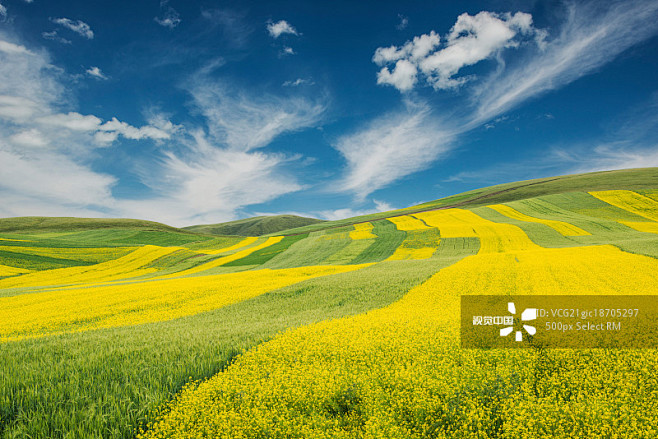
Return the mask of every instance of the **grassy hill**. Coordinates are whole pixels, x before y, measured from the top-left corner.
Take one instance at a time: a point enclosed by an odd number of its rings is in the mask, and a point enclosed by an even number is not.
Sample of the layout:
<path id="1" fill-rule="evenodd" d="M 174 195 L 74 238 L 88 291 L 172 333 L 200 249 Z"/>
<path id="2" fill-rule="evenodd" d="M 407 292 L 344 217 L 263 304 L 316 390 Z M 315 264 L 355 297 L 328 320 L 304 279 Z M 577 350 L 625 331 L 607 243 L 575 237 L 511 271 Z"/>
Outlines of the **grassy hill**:
<path id="1" fill-rule="evenodd" d="M 381 219 L 395 215 L 401 215 L 441 208 L 458 207 L 462 208 L 475 207 L 547 195 L 579 191 L 583 192 L 616 189 L 641 190 L 658 187 L 658 168 L 640 168 L 567 175 L 501 184 L 478 189 L 454 195 L 402 209 L 365 215 L 334 221 L 327 221 L 320 224 L 316 224 L 279 231 L 280 234 L 287 234 L 306 233 L 323 229 L 353 224 L 360 222 Z"/>
<path id="2" fill-rule="evenodd" d="M 260 236 L 270 234 L 274 234 L 283 230 L 296 228 L 311 225 L 320 224 L 324 222 L 323 220 L 292 215 L 275 215 L 271 216 L 260 216 L 244 219 L 223 223 L 204 225 L 197 225 L 185 227 L 182 229 L 192 232 L 216 235 Z"/>
<path id="3" fill-rule="evenodd" d="M 160 223 L 151 221 L 130 219 L 98 218 L 52 217 L 46 217 L 32 216 L 26 217 L 0 218 L 0 232 L 5 232 L 9 233 L 16 232 L 24 233 L 37 232 L 61 232 L 106 229 L 126 229 L 185 233 L 179 229 Z"/>

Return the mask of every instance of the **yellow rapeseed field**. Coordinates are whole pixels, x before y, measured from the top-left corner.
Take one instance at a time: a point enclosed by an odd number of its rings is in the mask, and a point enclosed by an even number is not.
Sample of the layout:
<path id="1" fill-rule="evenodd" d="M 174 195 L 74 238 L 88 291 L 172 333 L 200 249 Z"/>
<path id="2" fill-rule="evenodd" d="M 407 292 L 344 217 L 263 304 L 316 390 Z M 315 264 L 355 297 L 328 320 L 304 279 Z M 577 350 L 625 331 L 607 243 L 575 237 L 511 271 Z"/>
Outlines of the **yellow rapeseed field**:
<path id="1" fill-rule="evenodd" d="M 371 264 L 340 266 L 315 266 L 274 270 L 265 269 L 245 272 L 117 285 L 53 290 L 0 298 L 0 313 L 5 317 L 0 320 L 0 342 L 49 334 L 139 324 L 167 320 L 211 310 L 307 279 L 360 269 Z"/>
<path id="2" fill-rule="evenodd" d="M 591 235 L 588 232 L 576 226 L 562 221 L 541 219 L 532 217 L 524 214 L 507 205 L 497 204 L 499 205 L 489 205 L 488 207 L 495 210 L 505 216 L 509 218 L 527 222 L 531 222 L 543 224 L 548 226 L 565 236 L 580 236 Z"/>
<path id="3" fill-rule="evenodd" d="M 13 276 L 20 274 L 30 273 L 30 270 L 9 266 L 4 265 L 0 265 L 0 277 Z"/>
<path id="4" fill-rule="evenodd" d="M 551 354 L 536 350 L 468 350 L 459 348 L 460 296 L 464 294 L 648 294 L 658 291 L 658 259 L 626 253 L 611 245 L 548 249 L 534 245 L 518 227 L 486 221 L 469 211 L 455 209 L 416 214 L 431 226 L 440 228 L 442 237 L 477 236 L 481 242 L 480 252 L 444 269 L 388 307 L 353 317 L 323 322 L 287 332 L 239 357 L 227 370 L 203 382 L 189 384 L 141 438 L 383 438 L 524 438 L 554 437 L 577 438 L 655 438 L 658 434 L 658 398 L 641 389 L 656 389 L 658 381 L 650 365 L 657 365 L 658 355 L 653 351 L 554 350 Z"/>
<path id="5" fill-rule="evenodd" d="M 437 227 L 442 238 L 475 237 L 480 238 L 480 253 L 495 253 L 518 250 L 538 250 L 542 248 L 531 241 L 522 229 L 514 225 L 494 222 L 485 219 L 468 210 L 458 209 L 447 209 L 413 214 L 432 227 Z"/>
<path id="6" fill-rule="evenodd" d="M 354 225 L 355 230 L 349 233 L 349 237 L 353 240 L 370 239 L 374 239 L 378 237 L 372 233 L 373 227 L 372 223 L 366 222 L 368 223 L 362 223 Z"/>
<path id="7" fill-rule="evenodd" d="M 0 288 L 34 287 L 41 286 L 48 286 L 95 282 L 104 282 L 135 277 L 156 272 L 155 268 L 143 268 L 157 259 L 181 249 L 181 247 L 161 247 L 150 245 L 146 245 L 120 258 L 90 266 L 62 268 L 27 274 L 19 277 L 0 280 Z M 76 249 L 83 254 L 87 249 Z"/>
<path id="8" fill-rule="evenodd" d="M 590 192 L 591 195 L 607 203 L 654 221 L 658 221 L 658 202 L 648 197 L 644 196 L 632 191 L 624 190 L 613 190 L 609 191 L 600 191 Z"/>
<path id="9" fill-rule="evenodd" d="M 428 226 L 423 223 L 423 222 L 412 216 L 408 215 L 402 215 L 404 216 L 399 216 L 387 218 L 387 219 L 395 224 L 397 229 L 403 231 L 408 231 L 423 230 L 432 229 Z"/>

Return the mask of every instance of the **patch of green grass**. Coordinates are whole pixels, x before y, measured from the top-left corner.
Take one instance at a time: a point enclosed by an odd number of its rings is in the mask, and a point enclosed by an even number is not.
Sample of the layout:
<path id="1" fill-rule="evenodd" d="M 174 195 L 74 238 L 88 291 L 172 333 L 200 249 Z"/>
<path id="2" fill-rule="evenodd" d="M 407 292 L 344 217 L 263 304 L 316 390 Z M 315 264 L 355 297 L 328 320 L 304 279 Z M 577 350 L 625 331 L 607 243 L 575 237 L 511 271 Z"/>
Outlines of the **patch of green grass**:
<path id="1" fill-rule="evenodd" d="M 256 251 L 245 257 L 228 263 L 223 265 L 225 267 L 251 265 L 259 265 L 263 264 L 284 251 L 297 242 L 308 237 L 308 234 L 304 234 L 298 235 L 284 237 L 280 242 Z"/>
<path id="2" fill-rule="evenodd" d="M 182 228 L 187 231 L 217 235 L 263 236 L 261 235 L 274 234 L 279 231 L 323 222 L 323 220 L 292 215 L 274 215 L 270 216 L 260 216 L 233 221 L 224 223 L 204 225 L 197 225 Z"/>
<path id="3" fill-rule="evenodd" d="M 183 246 L 190 249 L 199 251 L 208 250 L 218 249 L 230 247 L 237 244 L 245 239 L 244 237 L 240 236 L 219 236 L 206 240 L 195 242 L 183 244 Z"/>
<path id="4" fill-rule="evenodd" d="M 348 232 L 354 228 L 350 226 L 349 227 L 327 231 L 311 233 L 304 239 L 293 244 L 284 252 L 276 256 L 261 266 L 264 268 L 281 268 L 302 266 L 319 265 L 326 263 L 325 261 L 333 255 L 349 245 L 353 241 L 349 238 Z"/>
<path id="5" fill-rule="evenodd" d="M 61 233 L 65 231 L 95 230 L 102 229 L 143 229 L 155 231 L 175 232 L 180 230 L 164 224 L 150 221 L 130 219 L 102 218 L 47 217 L 15 217 L 11 218 L 0 218 L 0 232 L 12 232 L 17 233 L 38 232 L 48 232 Z"/>
<path id="6" fill-rule="evenodd" d="M 56 258 L 10 251 L 0 251 L 0 265 L 5 265 L 37 271 L 76 266 L 85 266 L 92 265 L 93 262 L 84 261 L 69 259 Z"/>
<path id="7" fill-rule="evenodd" d="M 395 224 L 387 220 L 372 221 L 373 227 L 372 233 L 378 236 L 375 242 L 362 251 L 358 256 L 351 261 L 351 264 L 357 264 L 382 261 L 390 257 L 406 238 L 407 233 L 403 231 L 397 230 Z"/>

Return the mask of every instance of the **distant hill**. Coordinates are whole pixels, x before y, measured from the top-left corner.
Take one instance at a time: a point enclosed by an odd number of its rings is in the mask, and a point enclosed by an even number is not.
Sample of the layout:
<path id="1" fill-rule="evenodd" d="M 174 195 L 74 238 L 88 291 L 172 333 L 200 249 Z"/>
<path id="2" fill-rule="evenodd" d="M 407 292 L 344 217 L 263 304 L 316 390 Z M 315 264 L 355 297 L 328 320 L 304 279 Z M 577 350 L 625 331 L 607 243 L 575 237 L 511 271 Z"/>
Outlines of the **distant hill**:
<path id="1" fill-rule="evenodd" d="M 279 231 L 286 235 L 307 233 L 323 229 L 337 227 L 394 216 L 442 208 L 469 208 L 554 194 L 583 191 L 620 190 L 638 190 L 649 189 L 658 187 L 658 167 L 616 170 L 567 175 L 508 183 L 477 189 L 402 209 L 365 215 L 334 221 L 326 221 L 321 224 L 313 224 L 286 230 Z"/>
<path id="2" fill-rule="evenodd" d="M 53 232 L 76 231 L 106 229 L 130 229 L 135 230 L 189 233 L 177 228 L 160 223 L 151 221 L 130 219 L 97 218 L 53 217 L 24 217 L 0 218 L 0 232 L 18 232 L 22 233 L 29 232 Z"/>
<path id="3" fill-rule="evenodd" d="M 325 222 L 325 221 L 313 218 L 302 217 L 294 215 L 276 215 L 274 216 L 260 216 L 239 220 L 224 223 L 204 225 L 197 225 L 185 227 L 182 229 L 191 232 L 218 235 L 258 236 L 276 233 L 283 230 L 306 226 Z"/>

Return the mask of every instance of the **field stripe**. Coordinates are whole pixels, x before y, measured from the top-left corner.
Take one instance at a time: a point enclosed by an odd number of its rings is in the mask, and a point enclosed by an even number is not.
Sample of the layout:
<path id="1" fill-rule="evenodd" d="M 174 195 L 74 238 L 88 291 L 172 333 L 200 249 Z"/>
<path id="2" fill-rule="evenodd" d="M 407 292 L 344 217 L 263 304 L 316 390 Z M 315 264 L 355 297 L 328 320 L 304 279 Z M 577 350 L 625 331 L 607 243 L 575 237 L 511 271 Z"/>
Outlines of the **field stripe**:
<path id="1" fill-rule="evenodd" d="M 198 252 L 211 255 L 215 254 L 219 254 L 235 250 L 244 247 L 253 243 L 257 241 L 258 237 L 248 237 L 234 245 L 227 247 L 214 250 L 210 249 L 211 250 L 197 250 Z"/>
<path id="2" fill-rule="evenodd" d="M 231 255 L 226 256 L 204 263 L 192 268 L 175 273 L 155 278 L 153 279 L 168 279 L 195 274 L 214 268 L 219 267 L 229 262 L 235 261 L 249 255 L 254 252 L 275 244 L 281 241 L 285 237 L 281 236 L 267 238 L 267 240 L 260 244 L 237 252 Z"/>
<path id="3" fill-rule="evenodd" d="M 561 221 L 536 218 L 522 213 L 511 207 L 506 205 L 499 204 L 497 205 L 489 205 L 488 207 L 509 218 L 521 221 L 528 222 L 538 223 L 546 225 L 552 228 L 564 236 L 583 236 L 590 235 L 590 233 L 574 225 Z"/>
<path id="4" fill-rule="evenodd" d="M 153 268 L 143 268 L 159 258 L 181 249 L 181 247 L 162 247 L 147 245 L 114 260 L 88 266 L 62 268 L 27 274 L 18 278 L 12 278 L 0 280 L 0 288 L 9 288 L 64 285 L 78 283 L 103 282 L 134 277 L 158 271 Z"/>
<path id="5" fill-rule="evenodd" d="M 614 190 L 610 191 L 604 191 L 588 192 L 593 196 L 609 204 L 654 221 L 658 221 L 658 202 L 648 197 L 644 196 L 632 191 L 624 190 Z"/>
<path id="6" fill-rule="evenodd" d="M 378 238 L 372 232 L 374 226 L 369 222 L 365 223 L 355 224 L 354 227 L 355 230 L 349 233 L 349 237 L 353 240 L 372 239 Z"/>
<path id="7" fill-rule="evenodd" d="M 641 222 L 623 221 L 619 221 L 619 223 L 623 224 L 633 229 L 638 231 L 650 233 L 654 233 L 658 234 L 658 222 Z"/>
<path id="8" fill-rule="evenodd" d="M 215 309 L 253 297 L 269 291 L 312 278 L 362 269 L 372 264 L 340 266 L 318 266 L 271 270 L 267 269 L 235 273 L 147 282 L 137 285 L 120 285 L 47 291 L 10 297 L 0 298 L 0 314 L 7 317 L 0 320 L 0 341 L 9 341 L 27 337 L 102 328 L 133 325 L 167 320 Z"/>
<path id="9" fill-rule="evenodd" d="M 530 250 L 535 250 L 543 248 L 531 241 L 522 229 L 514 225 L 493 222 L 485 219 L 468 210 L 458 209 L 447 209 L 414 214 L 414 216 L 424 221 L 430 226 L 438 228 L 442 238 L 475 237 L 480 239 L 480 253 L 496 253 L 509 251 Z"/>
<path id="10" fill-rule="evenodd" d="M 427 230 L 432 228 L 423 223 L 423 222 L 412 216 L 408 215 L 402 215 L 404 216 L 391 217 L 387 219 L 395 224 L 398 230 L 405 231 Z"/>
<path id="11" fill-rule="evenodd" d="M 277 243 L 265 248 L 258 250 L 243 258 L 223 264 L 227 267 L 234 266 L 257 265 L 263 264 L 286 250 L 295 243 L 308 237 L 308 234 L 287 236 Z"/>
<path id="12" fill-rule="evenodd" d="M 0 277 L 13 276 L 19 274 L 23 274 L 28 273 L 31 271 L 26 269 L 9 266 L 4 265 L 0 265 Z"/>

